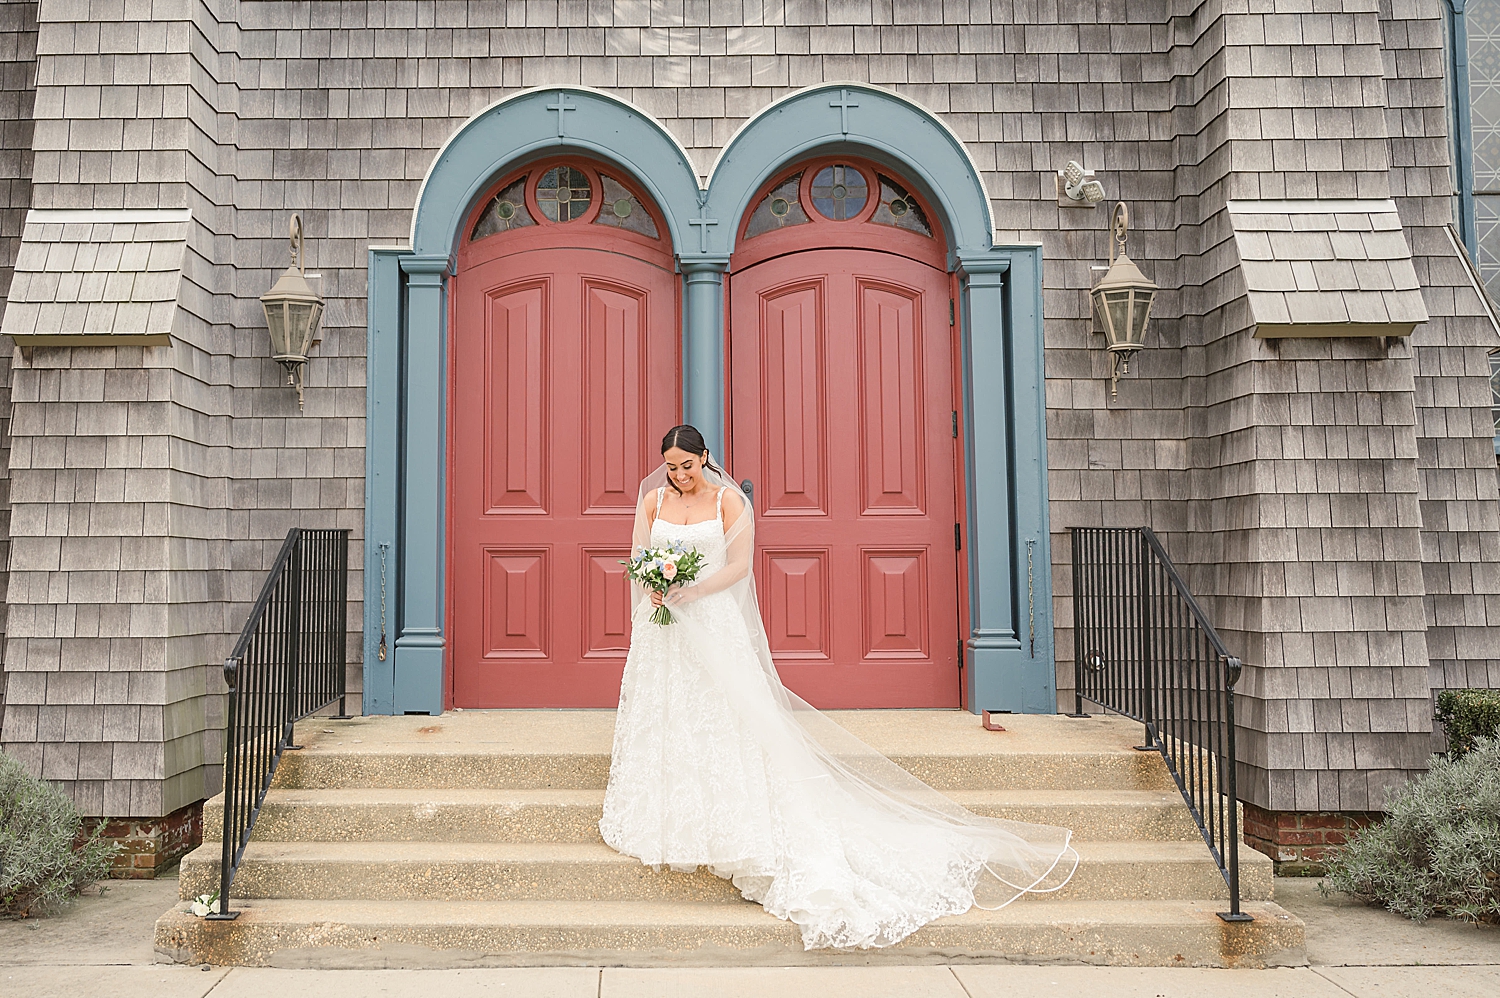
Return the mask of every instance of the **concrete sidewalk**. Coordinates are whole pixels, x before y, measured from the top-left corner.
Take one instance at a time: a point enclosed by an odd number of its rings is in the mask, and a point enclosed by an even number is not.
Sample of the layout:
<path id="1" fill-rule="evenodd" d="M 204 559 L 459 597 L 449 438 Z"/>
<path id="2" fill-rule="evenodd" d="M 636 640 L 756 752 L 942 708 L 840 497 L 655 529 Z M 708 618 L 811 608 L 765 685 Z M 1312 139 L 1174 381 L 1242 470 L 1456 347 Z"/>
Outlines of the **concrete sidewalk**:
<path id="1" fill-rule="evenodd" d="M 81 993 L 104 993 L 113 998 L 322 998 L 330 993 L 407 998 L 513 995 L 528 998 L 805 998 L 1027 998 L 1083 994 L 1112 998 L 1351 998 L 1489 998 L 1500 993 L 1500 928 L 1434 921 L 1420 926 L 1388 913 L 1319 895 L 1314 880 L 1277 880 L 1277 902 L 1307 921 L 1307 967 L 1265 970 L 1147 969 L 1071 966 L 1006 966 L 662 969 L 590 968 L 323 971 L 154 965 L 153 920 L 176 901 L 176 881 L 113 882 L 102 896 L 88 896 L 60 917 L 0 925 L 0 998 L 72 998 Z"/>

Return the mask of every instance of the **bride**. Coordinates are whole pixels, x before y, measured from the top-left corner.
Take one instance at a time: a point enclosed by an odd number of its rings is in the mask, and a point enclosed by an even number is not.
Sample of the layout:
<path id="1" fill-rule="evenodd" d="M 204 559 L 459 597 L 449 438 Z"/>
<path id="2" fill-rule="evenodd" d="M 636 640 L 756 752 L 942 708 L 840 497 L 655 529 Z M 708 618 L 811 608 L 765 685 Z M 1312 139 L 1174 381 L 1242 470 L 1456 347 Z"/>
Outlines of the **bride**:
<path id="1" fill-rule="evenodd" d="M 672 588 L 665 598 L 675 622 L 658 626 L 647 619 L 663 596 L 637 591 L 631 645 L 623 676 L 601 832 L 610 847 L 653 866 L 689 872 L 704 865 L 772 913 L 799 925 L 806 949 L 893 945 L 936 917 L 965 912 L 973 905 L 997 908 L 1025 893 L 1055 890 L 1070 878 L 1077 861 L 1065 829 L 976 816 L 916 779 L 787 690 L 780 682 L 764 635 L 753 583 L 754 512 L 744 493 L 712 462 L 701 434 L 689 425 L 669 430 L 661 447 L 664 463 L 642 483 L 632 552 L 676 542 L 699 551 L 706 560 L 696 582 Z"/>

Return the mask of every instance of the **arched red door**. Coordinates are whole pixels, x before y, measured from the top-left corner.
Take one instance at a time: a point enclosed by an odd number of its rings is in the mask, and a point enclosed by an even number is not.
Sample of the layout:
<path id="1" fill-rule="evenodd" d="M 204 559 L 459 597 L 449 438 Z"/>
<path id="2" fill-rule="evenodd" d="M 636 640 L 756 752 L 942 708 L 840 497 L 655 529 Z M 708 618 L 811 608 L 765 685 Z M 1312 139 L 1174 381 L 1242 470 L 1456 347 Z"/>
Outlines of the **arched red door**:
<path id="1" fill-rule="evenodd" d="M 842 160 L 809 164 L 770 184 L 744 221 L 730 279 L 730 367 L 733 470 L 752 481 L 757 517 L 758 591 L 772 653 L 784 683 L 819 708 L 959 706 L 957 436 L 953 325 L 944 245 L 927 212 L 901 182 L 869 164 Z"/>
<path id="2" fill-rule="evenodd" d="M 629 636 L 629 590 L 619 561 L 628 556 L 638 482 L 658 461 L 653 436 L 677 422 L 680 410 L 676 281 L 662 223 L 642 193 L 609 167 L 578 160 L 538 165 L 500 183 L 475 216 L 453 282 L 451 470 L 451 703 L 461 707 L 615 707 Z"/>

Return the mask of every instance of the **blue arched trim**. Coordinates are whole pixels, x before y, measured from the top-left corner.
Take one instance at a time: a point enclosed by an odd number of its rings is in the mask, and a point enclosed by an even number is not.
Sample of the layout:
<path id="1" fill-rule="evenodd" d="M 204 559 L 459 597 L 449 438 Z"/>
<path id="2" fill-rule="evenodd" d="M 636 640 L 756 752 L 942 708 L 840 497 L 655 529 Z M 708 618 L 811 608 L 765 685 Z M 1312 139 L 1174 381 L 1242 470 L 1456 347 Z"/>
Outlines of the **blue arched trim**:
<path id="1" fill-rule="evenodd" d="M 747 122 L 721 153 L 710 174 L 707 204 L 711 216 L 722 220 L 707 237 L 707 252 L 732 253 L 737 224 L 757 191 L 782 168 L 809 156 L 842 153 L 860 155 L 887 165 L 918 187 L 917 193 L 938 210 L 950 242 L 950 267 L 959 255 L 987 251 L 993 246 L 993 223 L 989 199 L 976 166 L 962 142 L 937 116 L 899 95 L 865 84 L 827 84 L 797 92 L 773 104 Z"/>
<path id="2" fill-rule="evenodd" d="M 512 95 L 475 114 L 457 130 L 435 157 L 421 186 L 412 220 L 411 249 L 420 256 L 453 255 L 462 235 L 462 222 L 485 189 L 503 172 L 534 158 L 565 151 L 582 151 L 620 164 L 644 187 L 662 210 L 674 247 L 688 245 L 687 221 L 697 209 L 699 186 L 685 150 L 655 118 L 616 96 L 583 88 L 567 87 L 532 90 Z"/>

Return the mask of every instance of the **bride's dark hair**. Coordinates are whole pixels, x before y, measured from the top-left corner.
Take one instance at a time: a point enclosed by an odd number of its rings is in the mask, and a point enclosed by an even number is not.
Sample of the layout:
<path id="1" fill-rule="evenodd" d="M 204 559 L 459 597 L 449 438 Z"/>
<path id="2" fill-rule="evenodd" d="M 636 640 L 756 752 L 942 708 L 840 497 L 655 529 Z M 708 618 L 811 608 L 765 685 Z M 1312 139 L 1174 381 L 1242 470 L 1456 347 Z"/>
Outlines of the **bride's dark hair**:
<path id="1" fill-rule="evenodd" d="M 727 473 L 713 464 L 708 455 L 708 448 L 700 431 L 692 425 L 685 424 L 674 427 L 667 432 L 662 441 L 660 452 L 664 455 L 669 449 L 677 448 L 701 457 L 705 467 L 727 478 Z M 668 475 L 668 484 L 680 495 L 681 491 Z"/>

